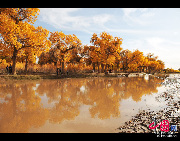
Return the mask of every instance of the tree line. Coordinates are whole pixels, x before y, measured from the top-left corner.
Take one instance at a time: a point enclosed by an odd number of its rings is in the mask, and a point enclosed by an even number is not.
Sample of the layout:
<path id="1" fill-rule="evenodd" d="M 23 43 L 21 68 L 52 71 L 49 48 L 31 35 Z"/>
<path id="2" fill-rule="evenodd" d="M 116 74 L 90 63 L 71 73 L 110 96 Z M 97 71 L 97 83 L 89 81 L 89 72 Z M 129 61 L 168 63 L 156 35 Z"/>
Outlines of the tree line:
<path id="1" fill-rule="evenodd" d="M 92 36 L 90 40 L 91 45 L 83 45 L 80 39 L 78 39 L 76 35 L 67 35 L 62 32 L 54 31 L 56 32 L 50 32 L 46 29 L 40 26 L 36 27 L 33 25 L 36 20 L 40 10 L 36 8 L 0 8 L 0 64 L 4 59 L 8 62 L 12 62 L 12 73 L 16 75 L 16 66 L 17 62 L 25 62 L 25 72 L 28 68 L 28 64 L 32 64 L 35 63 L 37 58 L 39 58 L 39 64 L 41 65 L 49 63 L 61 68 L 63 74 L 65 67 L 75 65 L 82 64 L 84 65 L 80 65 L 84 67 L 90 68 L 94 71 L 106 73 L 109 68 L 117 72 L 121 71 L 126 72 L 145 72 L 149 73 L 160 72 L 164 69 L 165 65 L 163 61 L 158 59 L 158 57 L 151 53 L 144 55 L 140 50 L 131 51 L 127 49 L 125 50 L 121 47 L 123 39 L 119 37 L 114 37 L 107 32 L 103 32 L 98 36 L 95 32 Z M 82 69 L 81 66 L 77 69 Z"/>

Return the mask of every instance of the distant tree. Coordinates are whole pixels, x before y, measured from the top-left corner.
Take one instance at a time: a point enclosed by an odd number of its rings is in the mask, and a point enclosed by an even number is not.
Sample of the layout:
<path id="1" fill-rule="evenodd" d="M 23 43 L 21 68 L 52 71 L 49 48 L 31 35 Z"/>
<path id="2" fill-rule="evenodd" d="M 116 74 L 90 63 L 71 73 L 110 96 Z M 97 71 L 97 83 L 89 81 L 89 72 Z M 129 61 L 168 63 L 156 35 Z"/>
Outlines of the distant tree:
<path id="1" fill-rule="evenodd" d="M 142 51 L 141 53 L 139 50 L 134 50 L 136 51 L 132 52 L 128 66 L 128 67 L 131 72 L 135 72 L 139 71 L 139 67 L 142 66 L 143 66 L 144 60 L 145 58 Z"/>
<path id="2" fill-rule="evenodd" d="M 120 61 L 120 67 L 122 68 L 123 72 L 128 72 L 126 71 L 130 68 L 128 66 L 131 60 L 132 56 L 132 52 L 130 50 L 126 49 L 127 50 L 122 50 L 120 53 L 121 58 Z"/>
<path id="3" fill-rule="evenodd" d="M 113 65 L 115 64 L 115 60 L 120 57 L 120 54 L 119 54 L 122 49 L 121 47 L 122 43 L 122 38 L 117 37 L 113 37 L 113 36 L 106 32 L 102 32 L 100 35 L 100 37 L 96 36 L 98 35 L 94 33 L 92 37 L 90 42 L 94 45 L 90 47 L 92 51 L 91 54 L 94 63 L 96 62 L 99 69 L 99 65 L 101 65 L 103 71 L 104 69 L 106 73 L 106 71 L 108 66 Z M 105 70 L 104 68 L 105 65 Z"/>
<path id="4" fill-rule="evenodd" d="M 60 61 L 61 67 L 62 65 L 61 69 L 62 67 L 62 72 L 64 72 L 65 61 L 66 62 L 71 61 L 72 63 L 73 59 L 71 58 L 76 57 L 77 61 L 78 59 L 77 54 L 79 49 L 81 48 L 81 44 L 82 44 L 80 40 L 78 39 L 76 35 L 72 34 L 74 35 L 66 35 L 62 32 L 63 31 L 59 32 L 55 31 L 57 32 L 51 32 L 49 39 L 50 40 L 52 45 L 51 48 L 53 48 L 56 54 L 56 57 L 59 59 L 56 61 Z M 75 54 L 76 52 L 76 56 Z"/>

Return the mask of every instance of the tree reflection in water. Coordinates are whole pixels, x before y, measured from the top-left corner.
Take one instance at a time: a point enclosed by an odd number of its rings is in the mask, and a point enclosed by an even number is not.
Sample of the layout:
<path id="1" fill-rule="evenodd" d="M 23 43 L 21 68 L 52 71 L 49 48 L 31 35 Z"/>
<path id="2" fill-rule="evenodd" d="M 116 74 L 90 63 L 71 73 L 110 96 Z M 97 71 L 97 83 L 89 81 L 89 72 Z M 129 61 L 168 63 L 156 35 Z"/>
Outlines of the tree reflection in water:
<path id="1" fill-rule="evenodd" d="M 73 120 L 79 115 L 80 111 L 80 106 L 85 105 L 90 105 L 89 112 L 92 118 L 108 119 L 112 117 L 116 117 L 120 116 L 120 110 L 119 112 L 120 102 L 123 99 L 127 99 L 131 97 L 135 102 L 140 101 L 142 96 L 146 94 L 151 94 L 157 92 L 157 88 L 163 80 L 152 78 L 147 81 L 142 78 L 85 78 L 81 79 L 64 79 L 58 80 L 24 81 L 9 81 L 5 82 L 1 81 L 0 84 L 0 132 L 29 132 L 29 129 L 33 127 L 35 128 L 43 126 L 47 120 L 52 123 L 60 123 L 64 120 Z M 48 105 L 52 105 L 49 108 L 43 105 L 44 101 L 40 98 L 45 95 L 48 99 Z"/>

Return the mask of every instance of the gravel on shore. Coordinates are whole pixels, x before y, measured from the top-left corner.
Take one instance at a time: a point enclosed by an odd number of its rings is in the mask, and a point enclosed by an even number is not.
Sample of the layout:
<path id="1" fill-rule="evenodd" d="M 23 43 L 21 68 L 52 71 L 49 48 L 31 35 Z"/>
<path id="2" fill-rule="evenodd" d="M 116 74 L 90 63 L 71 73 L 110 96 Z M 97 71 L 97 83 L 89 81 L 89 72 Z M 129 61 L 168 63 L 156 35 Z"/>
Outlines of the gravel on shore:
<path id="1" fill-rule="evenodd" d="M 163 83 L 161 83 L 164 87 L 164 91 L 162 92 L 157 96 L 156 95 L 156 100 L 160 102 L 165 102 L 166 104 L 163 108 L 158 111 L 153 111 L 150 109 L 145 110 L 141 110 L 137 115 L 133 116 L 131 120 L 124 123 L 125 124 L 117 128 L 119 133 L 154 133 L 154 131 L 153 129 L 149 129 L 149 125 L 156 119 L 156 123 L 159 123 L 163 121 L 164 120 L 168 120 L 169 122 L 169 130 L 170 132 L 171 125 L 177 125 L 177 132 L 180 133 L 180 77 L 167 77 Z M 155 132 L 160 131 L 160 127 L 157 127 Z"/>

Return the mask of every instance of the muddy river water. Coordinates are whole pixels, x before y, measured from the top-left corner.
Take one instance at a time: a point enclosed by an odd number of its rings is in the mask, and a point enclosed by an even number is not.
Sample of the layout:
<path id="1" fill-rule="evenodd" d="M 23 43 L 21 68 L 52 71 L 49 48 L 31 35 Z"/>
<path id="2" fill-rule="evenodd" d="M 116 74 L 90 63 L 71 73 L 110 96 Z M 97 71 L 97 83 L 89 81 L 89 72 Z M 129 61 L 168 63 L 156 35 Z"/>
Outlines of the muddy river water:
<path id="1" fill-rule="evenodd" d="M 46 80 L 11 80 L 5 81 L 0 80 L 0 133 L 5 132 L 30 132 L 37 133 L 52 132 L 77 133 L 81 132 L 105 133 L 118 132 L 117 128 L 122 125 L 141 110 L 145 109 L 158 110 L 166 104 L 158 101 L 155 97 L 163 90 L 163 86 L 161 84 L 164 80 L 156 78 L 150 78 L 148 81 L 143 78 L 133 77 L 131 78 L 125 77 L 119 78 L 76 78 L 68 79 Z"/>

